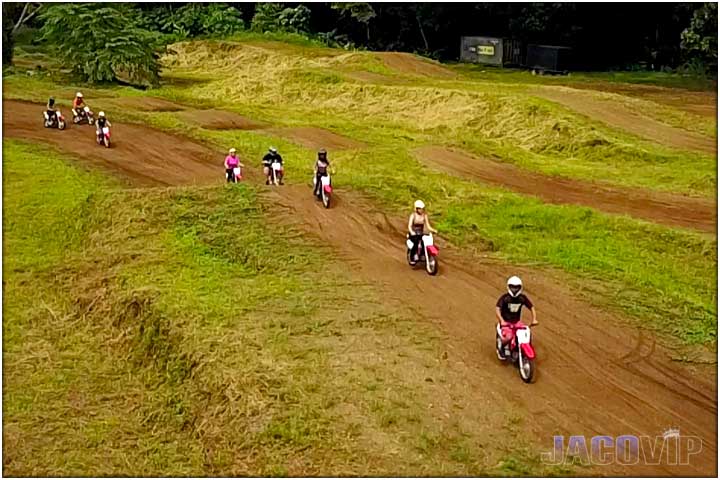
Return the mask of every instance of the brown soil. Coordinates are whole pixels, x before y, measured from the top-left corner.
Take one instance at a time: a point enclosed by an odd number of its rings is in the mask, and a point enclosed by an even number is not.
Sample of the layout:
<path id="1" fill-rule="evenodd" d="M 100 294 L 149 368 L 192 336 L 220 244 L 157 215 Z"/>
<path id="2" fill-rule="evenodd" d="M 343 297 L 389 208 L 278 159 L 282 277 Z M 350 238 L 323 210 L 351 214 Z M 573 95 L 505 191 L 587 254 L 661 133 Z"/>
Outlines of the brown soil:
<path id="1" fill-rule="evenodd" d="M 456 78 L 457 74 L 451 70 L 444 67 L 440 63 L 428 59 L 424 59 L 410 53 L 396 52 L 379 52 L 374 54 L 381 58 L 387 67 L 399 73 L 449 79 Z"/>
<path id="2" fill-rule="evenodd" d="M 683 149 L 694 150 L 715 155 L 717 148 L 717 140 L 667 125 L 632 111 L 622 105 L 599 100 L 587 92 L 568 89 L 561 90 L 551 87 L 542 87 L 534 90 L 534 94 L 541 97 L 561 104 L 577 112 L 610 125 L 627 131 L 631 133 L 666 146 Z"/>
<path id="3" fill-rule="evenodd" d="M 256 121 L 238 114 L 226 111 L 210 109 L 208 110 L 187 110 L 177 115 L 183 119 L 206 129 L 229 130 L 233 129 L 240 130 L 252 130 L 266 128 L 268 125 L 262 122 Z"/>
<path id="4" fill-rule="evenodd" d="M 97 166 L 120 175 L 134 185 L 150 186 L 206 183 L 223 177 L 223 155 L 189 140 L 170 135 L 148 127 L 129 124 L 113 124 L 111 131 L 111 149 L 96 145 L 94 138 L 94 126 L 69 124 L 66 131 L 42 128 L 42 105 L 13 101 L 3 100 L 3 138 L 11 137 L 42 141 L 81 158 L 89 165 Z"/>
<path id="5" fill-rule="evenodd" d="M 327 130 L 315 127 L 295 127 L 293 128 L 279 128 L 268 130 L 269 133 L 288 139 L 308 148 L 314 149 L 325 148 L 329 150 L 338 150 L 362 148 L 365 144 Z"/>
<path id="6" fill-rule="evenodd" d="M 717 472 L 717 375 L 713 369 L 693 370 L 685 365 L 674 363 L 649 333 L 621 326 L 617 319 L 583 302 L 547 274 L 515 268 L 483 259 L 471 258 L 439 240 L 441 251 L 441 270 L 437 278 L 409 268 L 405 261 L 404 218 L 390 219 L 351 192 L 337 191 L 332 209 L 326 210 L 313 198 L 308 186 L 288 186 L 267 191 L 287 214 L 287 221 L 296 222 L 324 240 L 354 266 L 358 274 L 379 285 L 388 301 L 415 308 L 419 321 L 432 321 L 446 334 L 449 361 L 462 361 L 472 372 L 465 381 L 473 389 L 480 405 L 494 405 L 501 413 L 505 405 L 522 407 L 528 414 L 524 430 L 541 445 L 552 449 L 552 434 L 614 435 L 629 434 L 657 436 L 670 427 L 679 428 L 683 434 L 702 437 L 703 450 L 688 466 L 608 466 L 598 472 L 607 475 L 715 476 Z M 213 158 L 213 153 L 194 143 L 150 129 L 117 125 L 118 144 L 110 151 L 94 146 L 90 129 L 76 127 L 64 132 L 43 129 L 39 121 L 40 106 L 14 102 L 4 102 L 4 136 L 42 140 L 143 184 L 187 184 L 189 176 L 207 182 L 222 182 L 222 169 Z M 538 375 L 534 385 L 524 385 L 513 368 L 498 363 L 494 351 L 494 304 L 509 274 L 522 274 L 529 294 L 539 306 L 541 325 L 535 329 Z"/>
<path id="7" fill-rule="evenodd" d="M 344 74 L 349 78 L 367 83 L 396 85 L 407 83 L 406 80 L 385 75 L 372 72 L 362 71 L 356 71 Z"/>
<path id="8" fill-rule="evenodd" d="M 717 232 L 717 203 L 709 199 L 696 198 L 657 192 L 636 188 L 625 188 L 593 182 L 549 176 L 524 170 L 513 165 L 496 162 L 440 147 L 430 146 L 416 150 L 416 154 L 421 161 L 429 166 L 465 179 L 470 178 L 505 187 L 524 194 L 536 196 L 550 203 L 583 205 L 614 214 L 625 214 L 639 218 L 669 225 L 696 229 L 708 232 Z"/>

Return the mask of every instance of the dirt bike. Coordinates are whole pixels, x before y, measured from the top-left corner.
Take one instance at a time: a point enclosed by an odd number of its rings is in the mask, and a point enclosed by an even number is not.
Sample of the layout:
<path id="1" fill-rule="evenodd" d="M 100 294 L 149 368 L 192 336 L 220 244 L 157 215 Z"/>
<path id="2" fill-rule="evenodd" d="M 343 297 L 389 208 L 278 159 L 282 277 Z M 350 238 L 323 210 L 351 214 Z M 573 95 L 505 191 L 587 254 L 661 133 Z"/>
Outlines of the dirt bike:
<path id="1" fill-rule="evenodd" d="M 326 174 L 320 177 L 321 183 L 321 188 L 317 189 L 317 175 L 313 176 L 313 183 L 314 193 L 318 199 L 322 201 L 323 204 L 326 209 L 330 207 L 330 201 L 332 194 L 332 189 L 330 176 L 327 172 Z M 315 190 L 319 190 L 317 194 L 315 194 Z"/>
<path id="2" fill-rule="evenodd" d="M 96 131 L 96 138 L 98 145 L 103 145 L 107 148 L 110 148 L 110 131 L 109 127 L 105 126 L 100 130 Z"/>
<path id="3" fill-rule="evenodd" d="M 270 172 L 270 185 L 281 185 L 283 180 L 284 175 L 284 171 L 281 163 L 276 161 L 271 163 L 269 168 Z"/>
<path id="4" fill-rule="evenodd" d="M 421 262 L 425 263 L 425 268 L 428 274 L 435 276 L 438 272 L 438 262 L 437 257 L 439 252 L 438 248 L 434 243 L 433 234 L 423 235 L 417 250 L 417 261 L 413 257 L 411 251 L 413 243 L 408 233 L 406 242 L 407 250 L 407 260 L 409 265 L 413 267 L 418 263 Z"/>
<path id="5" fill-rule="evenodd" d="M 513 333 L 512 339 L 506 347 L 502 343 L 501 324 L 496 324 L 496 347 L 498 358 L 502 361 L 510 361 L 517 365 L 521 379 L 526 383 L 531 383 L 535 373 L 535 362 L 536 354 L 531 341 L 531 328 L 520 321 L 516 323 L 511 323 L 505 324 L 512 329 Z"/>
<path id="6" fill-rule="evenodd" d="M 64 117 L 58 109 L 53 116 L 50 116 L 46 110 L 43 114 L 44 116 L 44 128 L 57 128 L 60 130 L 64 130 L 66 126 L 66 122 Z"/>
<path id="7" fill-rule="evenodd" d="M 77 115 L 74 115 L 73 120 L 74 124 L 79 124 L 86 121 L 88 125 L 94 125 L 94 118 L 93 113 L 87 105 L 81 109 Z"/>
<path id="8" fill-rule="evenodd" d="M 231 183 L 237 183 L 241 181 L 242 179 L 242 171 L 240 167 L 234 167 L 231 172 L 226 171 L 226 180 Z"/>

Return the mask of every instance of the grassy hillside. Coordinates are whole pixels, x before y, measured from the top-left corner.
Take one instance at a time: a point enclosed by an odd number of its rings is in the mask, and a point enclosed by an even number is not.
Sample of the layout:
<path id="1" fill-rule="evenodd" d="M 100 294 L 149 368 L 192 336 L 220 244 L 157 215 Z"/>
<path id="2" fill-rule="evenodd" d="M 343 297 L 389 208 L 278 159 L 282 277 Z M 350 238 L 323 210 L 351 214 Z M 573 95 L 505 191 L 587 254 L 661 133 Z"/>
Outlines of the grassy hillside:
<path id="1" fill-rule="evenodd" d="M 62 155 L 28 143 L 4 141 L 4 392 L 4 474 L 37 476 L 118 475 L 154 476 L 355 475 L 478 475 L 549 474 L 513 426 L 522 420 L 513 410 L 486 409 L 462 387 L 467 373 L 462 365 L 445 360 L 433 330 L 401 307 L 381 303 L 374 287 L 358 283 L 324 246 L 266 221 L 264 199 L 249 186 L 125 190 L 100 177 L 69 166 Z M 47 169 L 38 172 L 32 159 L 45 157 Z"/>
<path id="2" fill-rule="evenodd" d="M 686 342 L 715 345 L 717 322 L 717 287 L 713 266 L 717 265 L 716 239 L 690 231 L 662 227 L 632 219 L 602 214 L 583 207 L 545 205 L 535 200 L 427 170 L 411 153 L 416 147 L 429 144 L 452 145 L 535 170 L 638 187 L 714 196 L 716 185 L 716 159 L 709 155 L 667 149 L 606 127 L 529 93 L 529 85 L 476 81 L 461 78 L 435 78 L 437 65 L 432 64 L 419 74 L 393 70 L 377 55 L 308 46 L 253 41 L 249 43 L 197 42 L 176 45 L 166 63 L 167 86 L 147 93 L 175 101 L 188 108 L 224 108 L 276 126 L 320 126 L 361 143 L 360 147 L 330 152 L 341 184 L 363 192 L 391 211 L 402 213 L 417 196 L 426 200 L 444 236 L 461 245 L 512 261 L 557 268 L 569 274 L 567 281 L 590 294 L 592 300 L 645 322 L 649 321 L 659 331 Z M 270 143 L 280 147 L 288 162 L 291 182 L 305 182 L 311 171 L 313 150 L 296 144 L 276 130 L 205 129 L 187 120 L 187 112 L 147 111 L 124 99 L 142 94 L 126 88 L 85 90 L 89 98 L 103 97 L 104 108 L 115 118 L 140 122 L 183 133 L 213 145 L 220 151 L 235 144 L 247 159 L 258 159 Z M 54 91 L 56 96 L 71 97 L 75 87 L 56 86 L 44 79 L 30 80 L 16 76 L 7 78 L 5 96 L 39 99 Z M 347 76 L 358 72 L 395 78 L 399 84 L 367 84 Z"/>

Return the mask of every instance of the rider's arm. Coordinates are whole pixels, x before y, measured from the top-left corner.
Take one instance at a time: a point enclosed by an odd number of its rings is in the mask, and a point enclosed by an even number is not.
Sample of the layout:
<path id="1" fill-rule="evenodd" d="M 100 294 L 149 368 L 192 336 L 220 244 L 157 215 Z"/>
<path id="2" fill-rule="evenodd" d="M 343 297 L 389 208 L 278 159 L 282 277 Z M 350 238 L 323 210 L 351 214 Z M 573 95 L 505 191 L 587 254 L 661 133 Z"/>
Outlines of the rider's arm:
<path id="1" fill-rule="evenodd" d="M 498 324 L 501 324 L 502 326 L 503 320 L 501 314 L 501 308 L 498 306 L 496 306 L 496 318 L 498 322 Z"/>
<path id="2" fill-rule="evenodd" d="M 437 233 L 437 230 L 433 229 L 430 224 L 429 219 L 429 217 L 426 213 L 425 216 L 425 225 L 429 231 L 433 233 Z"/>
<path id="3" fill-rule="evenodd" d="M 532 301 L 526 296 L 524 296 L 524 302 L 526 306 L 530 309 L 532 315 L 532 319 L 531 326 L 533 325 L 537 325 L 538 324 L 537 319 L 536 310 Z"/>
<path id="4" fill-rule="evenodd" d="M 106 125 L 107 127 L 111 127 L 112 125 L 110 121 L 108 120 L 106 120 Z"/>
<path id="5" fill-rule="evenodd" d="M 408 225 L 408 231 L 412 236 L 414 233 L 412 226 L 413 228 L 413 218 L 414 214 L 411 214 L 409 218 Z"/>

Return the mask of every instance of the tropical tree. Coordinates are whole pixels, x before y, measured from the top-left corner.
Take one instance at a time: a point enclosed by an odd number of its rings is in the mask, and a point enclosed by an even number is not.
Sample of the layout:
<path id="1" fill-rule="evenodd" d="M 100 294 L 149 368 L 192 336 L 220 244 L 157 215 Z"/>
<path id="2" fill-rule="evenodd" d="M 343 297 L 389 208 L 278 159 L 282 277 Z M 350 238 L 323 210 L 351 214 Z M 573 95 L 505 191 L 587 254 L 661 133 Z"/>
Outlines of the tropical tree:
<path id="1" fill-rule="evenodd" d="M 94 82 L 105 82 L 116 81 L 119 76 L 126 75 L 132 82 L 156 84 L 159 79 L 158 35 L 138 26 L 137 13 L 128 4 L 69 3 L 50 5 L 39 15 L 44 22 L 42 29 L 42 37 L 56 51 L 59 58 L 87 81 Z"/>

